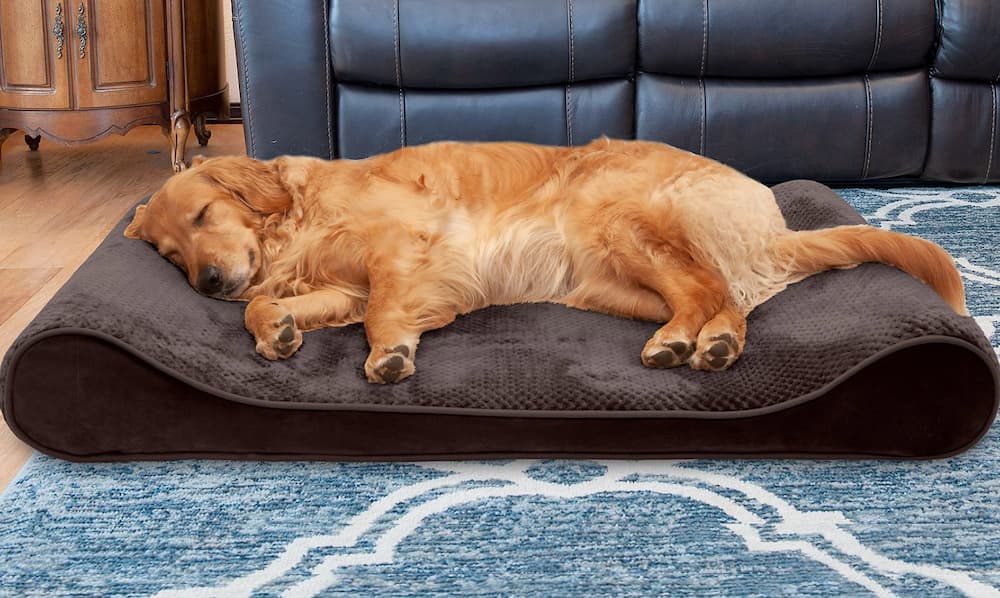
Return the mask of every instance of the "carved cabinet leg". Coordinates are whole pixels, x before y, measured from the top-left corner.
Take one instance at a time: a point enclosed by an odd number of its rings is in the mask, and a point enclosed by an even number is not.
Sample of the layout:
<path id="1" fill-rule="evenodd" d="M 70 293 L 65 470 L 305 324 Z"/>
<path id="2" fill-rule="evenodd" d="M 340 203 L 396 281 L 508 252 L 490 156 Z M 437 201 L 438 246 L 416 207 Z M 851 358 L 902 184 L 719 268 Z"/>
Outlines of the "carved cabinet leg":
<path id="1" fill-rule="evenodd" d="M 25 142 L 28 146 L 30 151 L 37 151 L 40 143 L 41 135 L 33 137 L 26 134 L 24 137 Z"/>
<path id="2" fill-rule="evenodd" d="M 211 136 L 211 131 L 208 130 L 206 124 L 206 118 L 205 113 L 199 113 L 194 115 L 193 122 L 194 129 L 200 146 L 206 146 Z"/>
<path id="3" fill-rule="evenodd" d="M 2 148 L 3 144 L 11 134 L 12 134 L 17 130 L 12 128 L 0 128 L 0 172 L 2 172 Z"/>
<path id="4" fill-rule="evenodd" d="M 172 167 L 174 172 L 179 172 L 187 168 L 184 161 L 186 148 L 186 144 L 191 128 L 191 122 L 188 113 L 184 111 L 178 111 L 171 115 L 171 142 L 172 148 L 171 157 Z"/>

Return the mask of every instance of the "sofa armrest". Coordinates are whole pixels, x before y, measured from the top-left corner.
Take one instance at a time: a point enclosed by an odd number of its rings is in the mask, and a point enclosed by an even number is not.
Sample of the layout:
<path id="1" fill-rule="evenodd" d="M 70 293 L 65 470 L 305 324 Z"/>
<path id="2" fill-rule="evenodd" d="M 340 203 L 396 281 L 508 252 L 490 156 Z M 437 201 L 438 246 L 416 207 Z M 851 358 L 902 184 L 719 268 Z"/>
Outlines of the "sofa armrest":
<path id="1" fill-rule="evenodd" d="M 964 183 L 1000 183 L 1000 121 L 998 117 L 1000 105 L 1000 47 L 996 42 L 1000 19 L 1000 7 L 994 0 L 939 0 L 939 40 L 930 66 L 931 79 L 932 117 L 929 150 L 923 173 L 925 179 Z"/>
<path id="2" fill-rule="evenodd" d="M 333 74 L 330 62 L 327 0 L 232 0 L 235 38 L 245 125 L 246 151 L 253 158 L 266 159 L 285 154 L 333 158 L 335 154 Z"/>

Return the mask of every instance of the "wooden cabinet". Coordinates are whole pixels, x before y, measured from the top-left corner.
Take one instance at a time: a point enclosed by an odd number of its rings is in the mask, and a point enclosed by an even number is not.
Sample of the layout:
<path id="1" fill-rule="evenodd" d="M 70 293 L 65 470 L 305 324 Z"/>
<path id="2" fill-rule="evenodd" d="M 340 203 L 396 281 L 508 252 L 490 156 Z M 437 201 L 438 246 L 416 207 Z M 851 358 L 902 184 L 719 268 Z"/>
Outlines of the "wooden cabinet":
<path id="1" fill-rule="evenodd" d="M 0 5 L 0 56 L 2 63 L 0 70 L 0 106 L 12 108 L 51 109 L 70 109 L 69 63 L 64 45 L 58 45 L 52 35 L 41 35 L 42 31 L 55 26 L 57 21 L 65 28 L 65 16 L 62 12 L 62 3 L 49 0 L 4 0 Z"/>
<path id="2" fill-rule="evenodd" d="M 155 103 L 167 101 L 165 44 L 164 37 L 165 26 L 162 0 L 90 0 L 79 4 L 78 23 L 85 23 L 77 32 L 85 27 L 87 38 L 76 80 L 76 105 L 81 108 L 93 108 Z"/>
<path id="3" fill-rule="evenodd" d="M 0 144 L 19 128 L 26 133 L 25 140 L 36 150 L 39 136 L 64 143 L 85 143 L 115 132 L 122 134 L 140 124 L 160 124 L 172 144 L 171 161 L 175 171 L 184 168 L 184 147 L 192 124 L 201 145 L 206 144 L 210 135 L 204 125 L 206 113 L 228 116 L 228 101 L 223 54 L 222 14 L 219 0 L 1 0 L 0 5 Z"/>

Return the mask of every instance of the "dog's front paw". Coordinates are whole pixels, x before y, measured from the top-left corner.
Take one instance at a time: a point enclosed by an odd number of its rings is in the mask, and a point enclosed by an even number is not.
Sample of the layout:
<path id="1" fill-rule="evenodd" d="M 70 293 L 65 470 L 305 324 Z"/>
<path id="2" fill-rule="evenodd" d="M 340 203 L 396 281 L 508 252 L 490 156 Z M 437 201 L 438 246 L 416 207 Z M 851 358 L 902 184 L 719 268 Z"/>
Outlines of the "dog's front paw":
<path id="1" fill-rule="evenodd" d="M 369 382 L 378 384 L 393 383 L 398 382 L 413 374 L 416 369 L 412 358 L 413 352 L 407 345 L 400 345 L 391 348 L 382 347 L 373 349 L 365 363 L 364 369 Z"/>
<path id="2" fill-rule="evenodd" d="M 258 353 L 267 359 L 272 360 L 288 358 L 298 350 L 302 343 L 302 333 L 297 328 L 293 315 L 275 299 L 263 297 L 257 297 L 252 300 L 246 309 L 245 316 L 246 327 L 254 336 L 256 340 L 256 349 Z"/>

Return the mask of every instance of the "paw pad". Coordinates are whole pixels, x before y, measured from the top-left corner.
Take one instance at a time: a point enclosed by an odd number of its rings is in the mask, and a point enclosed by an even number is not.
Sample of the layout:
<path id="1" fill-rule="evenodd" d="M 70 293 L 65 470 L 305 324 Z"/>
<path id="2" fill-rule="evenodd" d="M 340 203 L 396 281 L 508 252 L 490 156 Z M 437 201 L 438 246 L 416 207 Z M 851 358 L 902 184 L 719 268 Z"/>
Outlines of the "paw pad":
<path id="1" fill-rule="evenodd" d="M 709 337 L 710 344 L 707 349 L 700 353 L 697 365 L 702 366 L 698 369 L 717 370 L 721 370 L 730 366 L 736 359 L 739 353 L 739 347 L 734 335 L 727 333 Z"/>
<path id="2" fill-rule="evenodd" d="M 694 352 L 694 344 L 681 341 L 673 341 L 665 344 L 661 350 L 651 353 L 644 354 L 644 363 L 647 367 L 662 368 L 668 368 L 680 366 L 686 362 Z"/>
<path id="3" fill-rule="evenodd" d="M 292 355 L 298 347 L 295 345 L 296 335 L 296 331 L 294 317 L 290 314 L 284 317 L 278 324 L 281 329 L 276 339 L 272 344 L 274 350 L 281 358 L 286 358 Z"/>
<path id="4" fill-rule="evenodd" d="M 393 355 L 384 361 L 376 370 L 380 377 L 387 382 L 396 382 L 405 365 L 404 358 L 400 355 Z"/>
<path id="5" fill-rule="evenodd" d="M 411 351 L 407 345 L 399 345 L 390 349 L 380 358 L 372 359 L 370 356 L 366 369 L 369 381 L 376 383 L 394 383 L 414 373 L 413 363 L 410 359 Z"/>
<path id="6" fill-rule="evenodd" d="M 298 350 L 302 343 L 302 333 L 297 329 L 294 316 L 281 306 L 279 302 L 261 297 L 257 297 L 252 300 L 246 308 L 245 317 L 245 324 L 247 328 L 255 338 L 257 352 L 264 358 L 269 360 L 284 359 L 290 357 Z"/>

